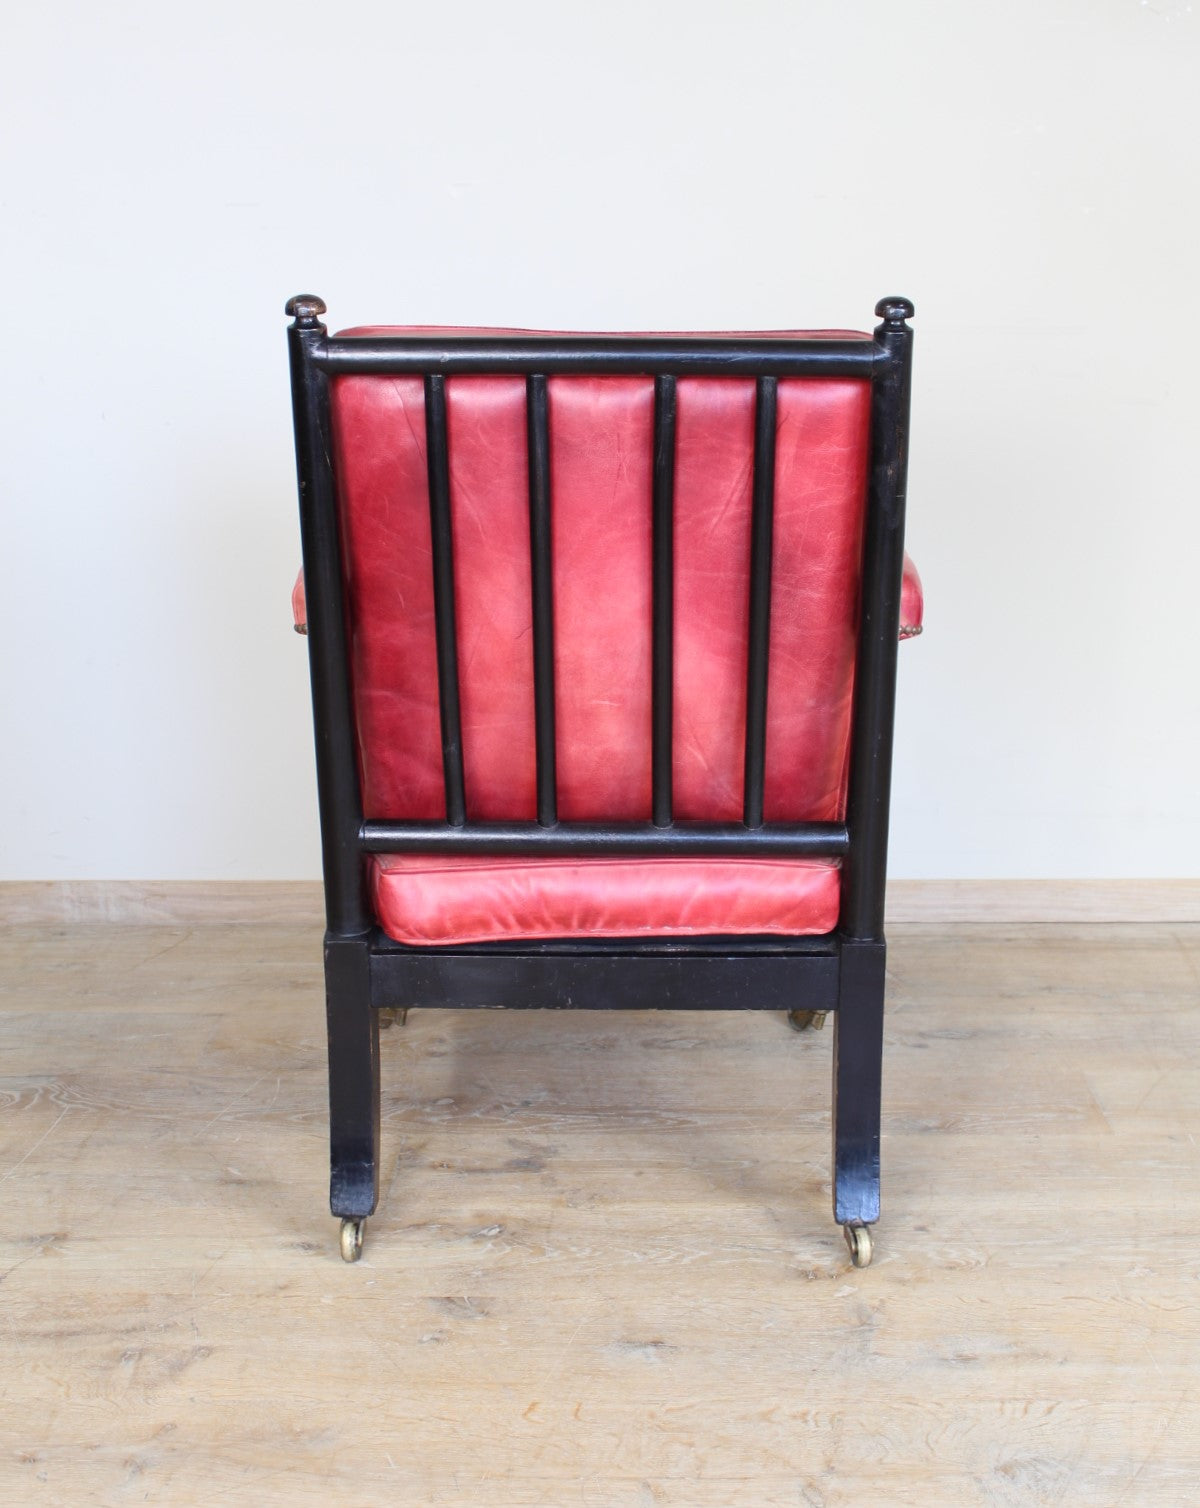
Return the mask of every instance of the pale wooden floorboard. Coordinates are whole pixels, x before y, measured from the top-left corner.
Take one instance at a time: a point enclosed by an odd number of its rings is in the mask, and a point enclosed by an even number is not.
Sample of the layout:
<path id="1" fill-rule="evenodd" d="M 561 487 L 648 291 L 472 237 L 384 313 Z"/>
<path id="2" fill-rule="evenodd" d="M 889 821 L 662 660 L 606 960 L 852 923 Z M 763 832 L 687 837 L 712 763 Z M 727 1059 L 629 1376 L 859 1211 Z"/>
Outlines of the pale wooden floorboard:
<path id="1" fill-rule="evenodd" d="M 771 1015 L 418 1012 L 384 1038 L 386 1196 L 358 1267 L 341 1264 L 325 1202 L 324 1048 L 318 938 L 310 925 L 13 926 L 0 937 L 0 1339 L 0 1503 L 356 1504 L 758 1508 L 858 1505 L 1192 1505 L 1200 1499 L 1200 925 L 893 928 L 885 1088 L 885 1208 L 872 1269 L 853 1271 L 828 1208 L 829 1033 L 795 1036 Z"/>

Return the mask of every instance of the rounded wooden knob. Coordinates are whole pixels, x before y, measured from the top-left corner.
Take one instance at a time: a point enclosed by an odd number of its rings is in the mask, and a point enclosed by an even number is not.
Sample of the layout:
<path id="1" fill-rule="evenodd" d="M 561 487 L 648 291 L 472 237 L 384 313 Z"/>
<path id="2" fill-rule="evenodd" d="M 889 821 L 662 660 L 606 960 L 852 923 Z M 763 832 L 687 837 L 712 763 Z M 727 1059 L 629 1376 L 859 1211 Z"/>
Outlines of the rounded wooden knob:
<path id="1" fill-rule="evenodd" d="M 301 328 L 312 328 L 320 322 L 320 318 L 326 311 L 326 306 L 323 300 L 316 295 L 302 294 L 291 297 L 285 306 L 285 314 L 293 317 L 296 325 Z"/>
<path id="2" fill-rule="evenodd" d="M 875 314 L 884 320 L 890 328 L 901 328 L 907 319 L 913 317 L 915 310 L 913 303 L 907 299 L 896 295 L 880 299 L 875 308 Z"/>

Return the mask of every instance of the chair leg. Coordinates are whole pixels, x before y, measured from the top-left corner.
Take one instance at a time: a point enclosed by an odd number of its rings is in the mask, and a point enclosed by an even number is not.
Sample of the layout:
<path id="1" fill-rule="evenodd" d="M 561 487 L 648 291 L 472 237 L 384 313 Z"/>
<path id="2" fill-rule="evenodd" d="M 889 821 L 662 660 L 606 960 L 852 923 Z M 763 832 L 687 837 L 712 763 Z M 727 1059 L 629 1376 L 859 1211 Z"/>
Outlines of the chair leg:
<path id="1" fill-rule="evenodd" d="M 842 1226 L 855 1266 L 867 1266 L 872 1258 L 869 1226 L 878 1221 L 880 1209 L 880 1126 L 883 1017 L 886 948 L 883 942 L 846 942 L 842 945 L 838 1005 L 834 1020 L 833 1077 L 833 1186 L 835 1219 Z"/>
<path id="2" fill-rule="evenodd" d="M 379 1024 L 369 999 L 369 954 L 366 942 L 359 939 L 327 939 L 325 950 L 331 1145 L 330 1207 L 333 1215 L 342 1219 L 341 1249 L 344 1259 L 354 1262 L 361 1253 L 364 1221 L 374 1211 L 378 1200 L 380 1123 Z"/>

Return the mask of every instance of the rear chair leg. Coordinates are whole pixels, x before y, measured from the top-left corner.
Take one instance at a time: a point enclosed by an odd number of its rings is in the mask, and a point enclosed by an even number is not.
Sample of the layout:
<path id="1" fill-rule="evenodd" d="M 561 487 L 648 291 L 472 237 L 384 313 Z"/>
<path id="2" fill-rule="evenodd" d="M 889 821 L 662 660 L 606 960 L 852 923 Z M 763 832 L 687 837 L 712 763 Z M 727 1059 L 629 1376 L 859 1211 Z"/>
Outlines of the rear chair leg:
<path id="1" fill-rule="evenodd" d="M 330 1206 L 335 1217 L 341 1217 L 341 1254 L 346 1261 L 355 1261 L 361 1255 L 366 1218 L 374 1212 L 378 1200 L 380 1124 L 380 1087 L 378 1021 L 369 1001 L 369 950 L 365 939 L 327 938 L 325 948 L 331 1147 Z"/>
<path id="2" fill-rule="evenodd" d="M 873 1256 L 870 1228 L 880 1214 L 880 1127 L 883 1018 L 886 945 L 881 942 L 846 941 L 842 944 L 838 1004 L 834 1019 L 833 1078 L 833 1187 L 835 1220 L 842 1226 L 854 1266 L 866 1267 Z"/>

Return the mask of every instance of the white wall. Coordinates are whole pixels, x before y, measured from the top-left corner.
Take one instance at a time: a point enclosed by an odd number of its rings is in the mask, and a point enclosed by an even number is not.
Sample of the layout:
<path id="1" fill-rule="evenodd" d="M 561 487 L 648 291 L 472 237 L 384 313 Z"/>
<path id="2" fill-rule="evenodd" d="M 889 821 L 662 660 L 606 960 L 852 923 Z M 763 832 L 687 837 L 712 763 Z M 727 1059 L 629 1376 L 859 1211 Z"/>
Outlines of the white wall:
<path id="1" fill-rule="evenodd" d="M 899 875 L 1183 875 L 1199 869 L 1196 427 L 1198 18 L 1182 0 L 1014 0 L 990 6 L 893 0 L 770 3 L 308 4 L 253 0 L 183 8 L 123 0 L 98 7 L 44 1 L 8 17 L 4 101 L 5 308 L 3 686 L 1 875 L 9 878 L 302 877 L 319 872 L 304 650 L 289 628 L 288 592 L 298 556 L 282 304 L 293 291 L 322 293 L 337 324 L 376 320 L 596 328 L 863 325 L 881 293 L 905 292 L 918 304 L 910 537 L 930 598 L 927 636 L 903 651 L 892 870 Z"/>

